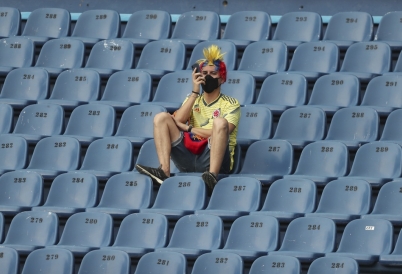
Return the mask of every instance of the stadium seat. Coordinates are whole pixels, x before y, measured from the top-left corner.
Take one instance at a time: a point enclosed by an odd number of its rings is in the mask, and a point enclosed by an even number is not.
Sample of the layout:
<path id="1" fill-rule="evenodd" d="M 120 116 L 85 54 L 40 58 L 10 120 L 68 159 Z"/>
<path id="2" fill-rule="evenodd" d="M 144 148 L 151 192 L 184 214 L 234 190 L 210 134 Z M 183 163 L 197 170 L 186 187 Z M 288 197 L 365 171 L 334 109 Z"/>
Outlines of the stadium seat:
<path id="1" fill-rule="evenodd" d="M 123 138 L 109 137 L 104 138 L 93 141 L 89 146 L 84 157 L 80 170 L 94 174 L 100 180 L 108 180 L 113 174 L 129 171 L 132 167 L 133 149 L 129 140 Z"/>
<path id="2" fill-rule="evenodd" d="M 136 70 L 125 70 L 114 73 L 110 76 L 108 80 L 104 91 L 102 97 L 99 101 L 91 100 L 90 104 L 103 104 L 110 105 L 118 111 L 122 111 L 131 106 L 150 101 L 152 88 L 152 79 L 148 72 Z"/>
<path id="3" fill-rule="evenodd" d="M 67 217 L 78 212 L 83 211 L 87 208 L 95 206 L 97 201 L 98 187 L 98 179 L 93 175 L 88 173 L 78 172 L 70 172 L 64 174 L 58 175 L 52 182 L 46 201 L 43 206 L 32 207 L 32 211 L 41 211 L 54 212 L 60 217 Z"/>
<path id="4" fill-rule="evenodd" d="M 168 241 L 168 233 L 169 223 L 166 217 L 163 215 L 155 213 L 133 213 L 124 218 L 120 225 L 120 227 L 113 246 L 100 248 L 103 249 L 110 250 L 112 249 L 125 251 L 132 257 L 140 257 L 147 253 L 154 251 L 155 248 L 161 248 L 165 247 Z M 133 235 L 137 235 L 134 238 Z"/>
<path id="5" fill-rule="evenodd" d="M 236 46 L 240 48 L 244 48 L 250 44 L 250 43 L 262 40 L 266 40 L 270 38 L 271 24 L 271 20 L 270 15 L 263 11 L 240 11 L 234 13 L 230 16 L 225 28 L 222 38 L 223 39 L 232 41 Z"/>
<path id="6" fill-rule="evenodd" d="M 12 37 L 8 38 L 0 39 L 0 75 L 6 75 L 11 71 L 16 68 L 25 67 L 29 67 L 33 65 L 34 59 L 34 45 L 33 41 L 27 38 L 23 37 Z"/>
<path id="7" fill-rule="evenodd" d="M 376 76 L 389 72 L 391 67 L 391 49 L 389 45 L 384 42 L 373 41 L 371 42 L 362 42 L 356 43 L 350 46 L 347 50 L 341 67 L 340 72 L 354 75 L 359 78 L 360 81 L 367 82 Z"/>
<path id="8" fill-rule="evenodd" d="M 0 103 L 0 134 L 5 134 L 10 133 L 10 132 L 12 129 L 14 117 L 14 110 L 10 105 L 2 103 Z"/>
<path id="9" fill-rule="evenodd" d="M 247 147 L 255 141 L 269 139 L 271 135 L 272 130 L 271 129 L 273 123 L 273 119 L 271 111 L 267 108 L 257 105 L 250 105 L 241 107 L 241 112 L 242 114 L 239 121 L 237 137 L 236 138 L 237 144 L 240 144 L 242 146 Z"/>
<path id="10" fill-rule="evenodd" d="M 0 142 L 1 146 L 0 153 L 0 174 L 6 173 L 6 172 L 14 170 L 22 169 L 26 167 L 28 159 L 28 146 L 27 141 L 23 138 L 18 136 L 8 135 L 0 135 Z"/>
<path id="11" fill-rule="evenodd" d="M 133 44 L 129 41 L 121 39 L 110 39 L 108 40 L 103 40 L 96 43 L 92 48 L 85 66 L 85 68 L 90 68 L 95 70 L 103 77 L 108 77 L 114 73 L 118 71 L 130 69 L 132 68 L 134 60 L 134 48 Z"/>
<path id="12" fill-rule="evenodd" d="M 87 253 L 83 258 L 81 264 L 79 268 L 78 274 L 96 273 L 99 274 L 130 274 L 130 270 L 131 262 L 128 254 L 122 251 L 118 250 L 94 250 Z"/>
<path id="13" fill-rule="evenodd" d="M 308 144 L 302 151 L 294 174 L 290 175 L 285 175 L 284 178 L 300 178 L 309 179 L 315 182 L 318 186 L 327 184 L 330 181 L 342 176 L 346 176 L 349 166 L 349 152 L 347 148 L 343 143 L 335 141 L 316 141 L 316 142 Z"/>
<path id="14" fill-rule="evenodd" d="M 401 32 L 400 19 L 402 15 L 402 11 L 391 11 L 382 16 L 379 24 L 377 30 L 374 40 L 384 42 L 391 46 L 392 49 L 399 50 L 402 48 L 402 36 Z"/>
<path id="15" fill-rule="evenodd" d="M 343 12 L 339 12 L 333 15 L 330 19 L 324 35 L 323 40 L 335 43 L 342 50 L 346 49 L 354 43 L 358 42 L 362 42 L 371 41 L 373 37 L 373 31 L 374 25 L 372 16 L 369 13 L 360 11 L 345 11 Z"/>
<path id="16" fill-rule="evenodd" d="M 356 76 L 352 75 L 344 74 L 328 74 L 330 75 L 325 75 L 317 79 L 315 83 L 309 100 L 308 105 L 319 107 L 323 109 L 327 114 L 332 115 L 341 108 L 346 107 L 350 107 L 358 105 L 359 101 L 360 84 L 359 80 Z"/>
<path id="17" fill-rule="evenodd" d="M 321 39 L 322 26 L 322 21 L 321 17 L 318 13 L 312 12 L 296 11 L 298 12 L 288 12 L 281 16 L 277 25 L 275 33 L 272 40 L 281 40 L 287 45 L 289 49 L 295 49 L 299 45 L 304 42 L 308 42 L 317 41 Z"/>
<path id="18" fill-rule="evenodd" d="M 269 252 L 268 255 L 286 255 L 298 258 L 301 263 L 311 262 L 316 259 L 325 255 L 325 254 L 333 251 L 335 246 L 336 226 L 334 222 L 328 218 L 316 217 L 300 217 L 302 218 L 297 218 L 290 222 L 286 230 L 281 247 L 278 251 Z"/>
<path id="19" fill-rule="evenodd" d="M 376 110 L 370 107 L 354 106 L 356 107 L 349 107 L 340 109 L 333 115 L 327 134 L 326 140 L 343 142 L 349 149 L 354 150 L 358 149 L 362 145 L 366 143 L 378 140 L 378 135 L 380 122 L 380 118 Z"/>
<path id="20" fill-rule="evenodd" d="M 205 59 L 203 54 L 203 50 L 210 47 L 212 45 L 216 45 L 220 48 L 221 52 L 225 53 L 223 56 L 223 60 L 225 63 L 227 71 L 231 71 L 237 69 L 237 50 L 235 45 L 233 42 L 225 40 L 214 40 L 212 41 L 204 41 L 197 44 L 192 51 L 188 64 L 187 69 L 192 69 L 192 65 L 197 61 L 201 59 Z"/>
<path id="21" fill-rule="evenodd" d="M 117 174 L 109 178 L 103 191 L 102 197 L 97 207 L 86 208 L 86 212 L 102 212 L 110 214 L 113 217 L 124 217 L 132 213 L 138 212 L 142 208 L 148 208 L 151 204 L 153 193 L 152 182 L 150 177 L 136 173 L 130 172 Z"/>
<path id="22" fill-rule="evenodd" d="M 101 248 L 99 247 L 109 246 L 111 242 L 113 229 L 113 220 L 110 214 L 93 212 L 80 212 L 72 215 L 68 218 L 58 244 L 54 246 L 70 250 L 75 255 L 81 256 L 92 250 Z"/>
<path id="23" fill-rule="evenodd" d="M 280 114 L 284 111 L 289 108 L 303 105 L 306 103 L 307 89 L 307 80 L 303 75 L 299 74 L 278 73 L 273 75 L 268 76 L 264 81 L 259 92 L 257 100 L 255 104 L 263 106 L 270 109 L 273 114 Z"/>
<path id="24" fill-rule="evenodd" d="M 400 266 L 402 263 L 402 256 L 401 258 L 402 252 L 402 231 L 400 231 L 394 248 L 391 254 L 387 254 L 381 255 L 379 257 L 379 262 L 381 265 L 392 266 Z"/>
<path id="25" fill-rule="evenodd" d="M 38 173 L 24 170 L 18 170 L 16 171 L 11 171 L 4 174 L 0 177 L 0 187 L 2 190 L 0 193 L 0 211 L 6 215 L 14 215 L 19 212 L 32 210 L 30 208 L 42 204 L 43 183 L 43 179 Z"/>
<path id="26" fill-rule="evenodd" d="M 202 254 L 207 253 L 215 249 L 221 248 L 223 237 L 223 222 L 221 218 L 217 216 L 206 214 L 196 214 L 194 215 L 187 215 L 180 218 L 176 223 L 171 236 L 169 244 L 166 248 L 157 248 L 156 251 L 158 252 L 173 251 L 181 253 L 188 259 L 195 259 Z"/>
<path id="27" fill-rule="evenodd" d="M 16 250 L 15 249 L 3 246 L 0 246 L 0 253 L 3 257 L 0 261 L 0 267 L 2 271 L 2 273 L 7 274 L 18 274 L 19 264 L 19 256 Z"/>
<path id="28" fill-rule="evenodd" d="M 52 179 L 62 173 L 75 170 L 79 167 L 81 154 L 81 147 L 78 141 L 74 138 L 62 136 L 52 136 L 40 140 L 36 145 L 31 158 L 27 170 L 38 172 L 43 177 L 46 179 Z"/>
<path id="29" fill-rule="evenodd" d="M 243 54 L 239 65 L 238 70 L 252 74 L 257 81 L 262 81 L 268 76 L 272 74 L 285 71 L 287 69 L 288 55 L 288 50 L 286 46 L 283 42 L 279 41 L 259 41 L 249 44 L 245 49 Z"/>
<path id="30" fill-rule="evenodd" d="M 0 38 L 5 38 L 20 35 L 21 16 L 20 12 L 17 8 L 7 7 L 0 7 Z"/>
<path id="31" fill-rule="evenodd" d="M 85 105 L 81 105 L 73 109 L 64 133 L 64 136 L 73 137 L 77 139 L 80 143 L 84 144 L 88 144 L 96 139 L 101 138 L 113 136 L 115 128 L 116 112 L 113 107 L 106 105 L 96 104 L 98 105 L 86 104 Z"/>
<path id="32" fill-rule="evenodd" d="M 65 9 L 61 8 L 39 8 L 34 10 L 30 13 L 25 25 L 21 36 L 26 37 L 30 39 L 39 45 L 43 45 L 47 40 L 52 39 L 59 38 L 68 36 L 70 32 L 70 26 L 71 20 L 69 11 Z"/>
<path id="33" fill-rule="evenodd" d="M 222 252 L 223 253 L 216 254 L 212 253 L 200 255 L 195 261 L 191 274 L 202 274 L 214 273 L 237 274 L 243 274 L 243 261 L 240 256 L 234 253 Z"/>
<path id="34" fill-rule="evenodd" d="M 136 46 L 142 47 L 151 41 L 165 39 L 169 38 L 172 23 L 170 14 L 168 12 L 160 10 L 139 10 L 131 14 L 127 22 L 122 38 L 126 39 L 133 43 Z"/>
<path id="35" fill-rule="evenodd" d="M 68 69 L 79 68 L 83 67 L 84 55 L 85 47 L 82 41 L 76 39 L 64 38 L 48 40 L 41 49 L 40 53 L 36 62 L 35 67 L 41 67 L 47 70 L 51 76 L 57 76 L 63 71 Z"/>
<path id="36" fill-rule="evenodd" d="M 255 88 L 256 90 L 255 78 L 251 74 L 240 71 L 227 71 L 227 77 L 226 82 L 221 86 L 221 90 L 222 94 L 230 96 L 237 99 L 237 100 L 241 106 L 247 105 L 249 104 L 253 104 L 255 99 Z"/>
<path id="37" fill-rule="evenodd" d="M 247 150 L 243 165 L 239 173 L 231 175 L 229 176 L 242 177 L 252 177 L 258 180 L 263 184 L 269 184 L 278 179 L 283 177 L 283 175 L 289 175 L 292 171 L 294 154 L 292 145 L 287 140 L 260 140 L 262 141 L 257 141 L 251 144 Z"/>
<path id="38" fill-rule="evenodd" d="M 122 116 L 115 136 L 123 137 L 131 141 L 134 146 L 142 146 L 142 144 L 148 140 L 153 139 L 153 120 L 156 114 L 163 112 L 168 112 L 165 108 L 159 105 L 147 104 L 149 105 L 140 105 L 132 106 L 128 108 L 124 111 Z"/>
<path id="39" fill-rule="evenodd" d="M 380 141 L 376 142 L 372 142 L 364 145 L 357 150 L 350 172 L 347 177 L 349 178 L 362 179 L 368 181 L 372 187 L 377 187 L 382 185 L 385 183 L 401 176 L 402 168 L 402 150 L 400 146 L 394 143 Z"/>
<path id="40" fill-rule="evenodd" d="M 186 258 L 182 254 L 175 252 L 150 252 L 141 257 L 137 265 L 136 272 L 133 274 L 140 274 L 144 273 L 151 274 L 157 274 L 161 273 L 168 274 L 186 274 L 187 263 Z"/>
<path id="41" fill-rule="evenodd" d="M 388 115 L 381 136 L 380 141 L 387 141 L 396 143 L 400 145 L 402 145 L 402 133 L 401 129 L 399 125 L 400 119 L 402 119 L 402 110 L 398 109 L 393 111 Z"/>
<path id="42" fill-rule="evenodd" d="M 219 257 L 221 252 L 226 252 L 235 253 L 242 257 L 243 260 L 247 261 L 254 260 L 259 257 L 267 254 L 267 252 L 277 250 L 280 230 L 278 220 L 271 216 L 258 215 L 248 216 L 243 216 L 238 218 L 232 223 L 225 246 L 221 249 L 211 251 L 216 253 Z"/>
<path id="43" fill-rule="evenodd" d="M 100 86 L 100 77 L 97 71 L 90 69 L 82 69 L 78 68 L 64 71 L 60 73 L 56 80 L 51 94 L 48 100 L 38 100 L 38 104 L 48 104 L 48 103 L 61 105 L 64 109 L 69 110 L 73 109 L 78 106 L 92 100 L 97 100 L 99 96 Z"/>
<path id="44" fill-rule="evenodd" d="M 309 267 L 307 274 L 320 274 L 324 273 L 333 274 L 340 274 L 338 273 L 347 274 L 359 274 L 359 264 L 354 259 L 343 256 L 336 256 L 332 257 L 322 257 L 317 259 L 313 261 Z"/>
<path id="45" fill-rule="evenodd" d="M 301 148 L 307 145 L 308 143 L 324 139 L 326 120 L 326 115 L 324 111 L 317 107 L 305 106 L 301 106 L 285 110 L 280 117 L 273 139 L 283 139 L 289 141 L 294 148 Z"/>
<path id="46" fill-rule="evenodd" d="M 402 69 L 402 56 L 400 53 L 394 68 L 393 71 L 393 72 L 388 73 L 384 73 L 385 75 L 389 74 L 393 75 L 391 74 L 397 74 L 397 77 L 400 73 L 401 75 Z M 401 48 L 402 46 L 402 41 L 400 42 L 401 44 Z"/>
<path id="47" fill-rule="evenodd" d="M 4 103 L 8 104 L 17 109 L 21 109 L 30 104 L 35 104 L 38 100 L 47 98 L 48 94 L 49 86 L 49 76 L 48 72 L 44 69 L 40 68 L 19 68 L 13 70 L 7 74 L 5 81 L 0 94 L 0 103 Z"/>
<path id="48" fill-rule="evenodd" d="M 262 274 L 266 273 L 285 274 L 297 274 L 301 273 L 301 265 L 298 259 L 294 257 L 290 256 L 282 255 L 271 255 L 267 256 L 263 256 L 258 258 L 252 263 L 251 268 L 249 274 Z"/>
<path id="49" fill-rule="evenodd" d="M 117 12 L 113 10 L 99 9 L 92 9 L 84 11 L 80 14 L 75 24 L 73 32 L 71 36 L 72 38 L 82 40 L 86 46 L 92 46 L 101 40 L 117 38 L 120 32 L 120 16 Z"/>
<path id="50" fill-rule="evenodd" d="M 144 46 L 137 64 L 136 69 L 142 70 L 147 72 L 154 78 L 160 79 L 164 75 L 171 72 L 184 69 L 185 61 L 186 50 L 184 45 L 181 40 L 160 40 L 156 41 L 153 41 Z"/>
<path id="51" fill-rule="evenodd" d="M 0 242 L 3 242 L 3 240 L 5 232 L 5 228 L 6 224 L 4 216 L 2 212 L 0 212 Z M 1 255 L 1 250 L 0 253 Z"/>
<path id="52" fill-rule="evenodd" d="M 23 267 L 22 274 L 45 273 L 51 273 L 57 269 L 57 273 L 62 274 L 74 274 L 74 257 L 72 253 L 67 249 L 55 248 L 42 248 L 34 251 L 30 253 L 26 259 L 25 263 Z"/>
<path id="53" fill-rule="evenodd" d="M 4 242 L 2 245 L 8 247 L 14 248 L 20 254 L 28 254 L 34 250 L 55 244 L 58 238 L 58 229 L 59 223 L 57 215 L 55 213 L 47 212 L 41 212 L 25 211 L 14 216 L 12 220 Z"/>
<path id="54" fill-rule="evenodd" d="M 387 255 L 391 253 L 393 244 L 393 226 L 389 221 L 380 219 L 357 219 L 349 222 L 344 229 L 340 243 L 336 252 L 326 254 L 326 256 L 344 256 L 353 258 L 361 265 L 371 265 L 377 262 L 380 255 Z"/>
<path id="55" fill-rule="evenodd" d="M 268 215 L 276 218 L 282 222 L 289 222 L 298 217 L 302 217 L 306 214 L 314 211 L 316 202 L 317 189 L 315 184 L 313 181 L 306 179 L 280 179 L 271 184 L 269 189 L 263 206 L 260 211 L 253 212 L 249 213 L 254 216 Z"/>
<path id="56" fill-rule="evenodd" d="M 238 177 L 228 177 L 226 178 L 220 179 L 214 188 L 210 199 L 208 205 L 205 209 L 197 210 L 194 212 L 197 214 L 208 214 L 220 216 L 223 220 L 234 220 L 240 216 L 247 215 L 251 212 L 258 210 L 260 205 L 261 188 L 261 184 L 256 178 Z"/>
<path id="57" fill-rule="evenodd" d="M 329 182 L 325 187 L 321 195 L 321 198 L 316 211 L 313 213 L 306 214 L 307 217 L 324 217 L 332 219 L 337 223 L 346 223 L 354 219 L 357 219 L 369 212 L 370 208 L 371 192 L 371 188 L 370 184 L 363 180 L 355 179 L 340 179 Z"/>
<path id="58" fill-rule="evenodd" d="M 214 40 L 220 38 L 220 31 L 221 24 L 219 15 L 215 12 L 211 11 L 197 11 L 193 10 L 195 11 L 183 12 L 177 20 L 171 37 L 182 42 L 186 47 L 193 48 L 197 44 L 202 41 L 209 40 Z"/>
<path id="59" fill-rule="evenodd" d="M 152 208 L 139 209 L 141 213 L 157 213 L 165 215 L 168 219 L 178 219 L 185 215 L 193 214 L 197 210 L 204 209 L 206 205 L 206 187 L 204 182 L 201 177 L 195 176 L 176 176 L 166 179 L 161 185 L 158 191 L 158 193 Z M 182 197 L 179 200 L 178 197 Z"/>

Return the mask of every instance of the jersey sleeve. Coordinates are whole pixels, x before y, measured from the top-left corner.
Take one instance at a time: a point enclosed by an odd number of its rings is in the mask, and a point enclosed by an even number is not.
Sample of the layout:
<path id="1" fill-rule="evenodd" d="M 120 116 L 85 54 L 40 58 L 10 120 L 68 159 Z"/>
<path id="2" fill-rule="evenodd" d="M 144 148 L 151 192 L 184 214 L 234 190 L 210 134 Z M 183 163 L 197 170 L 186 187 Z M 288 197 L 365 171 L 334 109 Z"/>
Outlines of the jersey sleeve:
<path id="1" fill-rule="evenodd" d="M 238 125 L 240 118 L 241 112 L 240 105 L 236 99 L 235 102 L 231 103 L 228 103 L 225 109 L 225 112 L 223 116 L 228 122 L 238 127 Z"/>

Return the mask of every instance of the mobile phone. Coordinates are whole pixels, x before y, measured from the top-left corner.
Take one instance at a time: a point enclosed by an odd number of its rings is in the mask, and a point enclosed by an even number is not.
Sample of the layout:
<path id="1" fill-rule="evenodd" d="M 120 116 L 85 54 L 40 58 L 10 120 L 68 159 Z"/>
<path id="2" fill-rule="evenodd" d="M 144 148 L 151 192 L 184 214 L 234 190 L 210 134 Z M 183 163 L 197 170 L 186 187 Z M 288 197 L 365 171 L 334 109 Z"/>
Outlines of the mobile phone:
<path id="1" fill-rule="evenodd" d="M 197 70 L 194 72 L 199 73 L 200 71 L 199 64 L 198 63 L 194 63 L 192 66 L 192 70 L 193 72 L 195 68 Z"/>

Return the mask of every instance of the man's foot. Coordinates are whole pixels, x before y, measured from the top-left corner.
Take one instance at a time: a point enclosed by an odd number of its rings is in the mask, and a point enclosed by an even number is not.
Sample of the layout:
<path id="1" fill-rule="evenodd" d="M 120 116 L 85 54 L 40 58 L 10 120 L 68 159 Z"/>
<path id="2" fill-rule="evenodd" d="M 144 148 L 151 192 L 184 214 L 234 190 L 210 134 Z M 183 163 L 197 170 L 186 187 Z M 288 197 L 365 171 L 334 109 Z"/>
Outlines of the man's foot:
<path id="1" fill-rule="evenodd" d="M 139 173 L 150 176 L 152 179 L 154 183 L 162 184 L 164 180 L 165 180 L 168 178 L 160 166 L 159 168 L 154 168 L 141 165 L 138 164 L 135 166 Z"/>
<path id="2" fill-rule="evenodd" d="M 208 171 L 206 171 L 202 174 L 202 178 L 205 183 L 207 187 L 208 193 L 211 195 L 214 188 L 217 183 L 217 181 L 216 176 L 212 173 Z"/>

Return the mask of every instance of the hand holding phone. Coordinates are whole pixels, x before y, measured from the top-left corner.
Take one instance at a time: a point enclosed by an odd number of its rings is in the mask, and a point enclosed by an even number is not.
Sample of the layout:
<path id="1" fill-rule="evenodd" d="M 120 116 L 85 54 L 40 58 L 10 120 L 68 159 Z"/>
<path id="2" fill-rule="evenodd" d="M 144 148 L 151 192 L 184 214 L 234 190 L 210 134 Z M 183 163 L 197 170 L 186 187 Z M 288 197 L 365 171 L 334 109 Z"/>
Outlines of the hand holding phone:
<path id="1" fill-rule="evenodd" d="M 192 66 L 192 70 L 193 72 L 195 68 L 195 73 L 199 73 L 200 71 L 199 64 L 198 63 L 194 63 Z"/>

